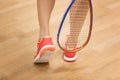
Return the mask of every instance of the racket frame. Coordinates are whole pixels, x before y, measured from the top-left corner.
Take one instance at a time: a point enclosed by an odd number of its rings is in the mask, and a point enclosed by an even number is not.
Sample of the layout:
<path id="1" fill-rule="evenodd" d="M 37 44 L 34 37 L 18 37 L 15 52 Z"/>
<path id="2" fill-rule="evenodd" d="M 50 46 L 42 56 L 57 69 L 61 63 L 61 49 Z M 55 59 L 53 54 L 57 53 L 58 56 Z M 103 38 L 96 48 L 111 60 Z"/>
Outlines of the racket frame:
<path id="1" fill-rule="evenodd" d="M 75 1 L 76 0 L 72 0 L 65 13 L 64 14 L 64 15 L 60 24 L 60 26 L 58 30 L 57 37 L 57 41 L 58 45 L 63 51 L 70 52 L 76 52 L 81 50 L 87 45 L 90 40 L 92 32 L 93 20 L 93 13 L 92 0 L 89 0 L 89 6 L 90 12 L 89 10 L 90 14 L 90 20 L 89 31 L 88 36 L 86 40 L 80 47 L 76 48 L 75 48 L 72 50 L 68 50 L 67 48 L 63 48 L 60 43 L 60 33 L 64 22 L 67 16 L 67 15 Z"/>

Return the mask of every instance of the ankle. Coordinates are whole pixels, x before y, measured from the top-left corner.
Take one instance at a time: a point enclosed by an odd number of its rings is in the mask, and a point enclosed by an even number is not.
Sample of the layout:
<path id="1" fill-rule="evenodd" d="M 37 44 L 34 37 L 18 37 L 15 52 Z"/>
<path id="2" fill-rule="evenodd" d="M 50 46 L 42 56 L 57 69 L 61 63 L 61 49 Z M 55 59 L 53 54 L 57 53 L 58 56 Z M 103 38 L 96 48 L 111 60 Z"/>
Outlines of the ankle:
<path id="1" fill-rule="evenodd" d="M 50 35 L 41 35 L 40 34 L 39 39 L 46 38 L 50 38 Z"/>

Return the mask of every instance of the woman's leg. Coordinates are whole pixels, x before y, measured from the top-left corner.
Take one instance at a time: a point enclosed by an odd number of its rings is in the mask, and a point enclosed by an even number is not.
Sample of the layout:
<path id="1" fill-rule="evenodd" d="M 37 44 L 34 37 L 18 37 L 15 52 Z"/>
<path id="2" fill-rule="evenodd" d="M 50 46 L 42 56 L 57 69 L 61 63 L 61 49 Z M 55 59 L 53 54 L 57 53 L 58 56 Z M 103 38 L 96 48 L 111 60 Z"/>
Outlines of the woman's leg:
<path id="1" fill-rule="evenodd" d="M 83 25 L 86 18 L 87 12 L 88 14 L 89 4 L 89 0 L 76 0 L 72 7 L 70 11 L 70 35 L 68 37 L 68 43 L 67 41 L 68 48 L 72 48 L 76 47 L 76 45 L 78 41 L 78 37 L 82 28 Z M 71 44 L 72 43 L 74 44 Z"/>
<path id="2" fill-rule="evenodd" d="M 37 44 L 37 49 L 36 53 L 34 57 L 34 63 L 40 63 L 49 62 L 50 54 L 52 54 L 47 52 L 49 51 L 54 51 L 55 49 L 53 44 L 52 41 L 51 37 L 49 35 L 49 24 L 50 16 L 54 6 L 55 0 L 37 0 L 37 4 L 38 14 L 39 23 L 40 27 L 39 36 L 39 40 Z"/>
<path id="3" fill-rule="evenodd" d="M 69 33 L 68 38 L 66 43 L 66 47 L 69 49 L 77 48 L 76 47 L 78 42 L 78 38 L 83 25 L 86 18 L 87 12 L 88 12 L 89 4 L 89 0 L 75 0 L 75 2 L 72 7 L 70 11 L 70 35 Z M 73 61 L 77 59 L 77 55 L 76 52 L 64 52 L 64 59 L 67 61 Z"/>
<path id="4" fill-rule="evenodd" d="M 50 35 L 49 34 L 49 24 L 50 16 L 54 6 L 55 0 L 37 0 L 37 6 L 38 12 L 38 16 L 40 28 L 39 34 L 39 38 L 46 36 Z"/>

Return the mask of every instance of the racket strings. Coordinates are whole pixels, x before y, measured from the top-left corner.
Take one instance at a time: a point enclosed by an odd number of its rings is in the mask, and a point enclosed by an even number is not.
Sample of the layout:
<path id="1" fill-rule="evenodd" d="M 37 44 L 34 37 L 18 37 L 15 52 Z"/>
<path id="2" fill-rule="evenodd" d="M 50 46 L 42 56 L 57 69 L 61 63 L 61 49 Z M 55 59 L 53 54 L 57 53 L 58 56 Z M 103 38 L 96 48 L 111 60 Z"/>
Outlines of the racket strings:
<path id="1" fill-rule="evenodd" d="M 88 12 L 89 5 L 89 1 L 87 0 L 76 0 L 70 10 L 70 31 L 68 36 L 67 34 L 67 38 L 66 45 L 68 49 L 71 48 L 71 49 L 75 49 L 78 43 L 78 38 L 79 40 L 81 30 L 86 18 L 86 16 Z"/>

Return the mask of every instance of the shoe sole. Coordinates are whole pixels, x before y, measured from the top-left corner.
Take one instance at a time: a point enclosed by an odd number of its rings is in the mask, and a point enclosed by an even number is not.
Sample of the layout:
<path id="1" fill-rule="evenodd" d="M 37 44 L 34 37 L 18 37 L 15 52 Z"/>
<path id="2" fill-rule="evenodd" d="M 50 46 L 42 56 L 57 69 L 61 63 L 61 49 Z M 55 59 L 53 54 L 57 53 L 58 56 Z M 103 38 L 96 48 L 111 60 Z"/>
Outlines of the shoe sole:
<path id="1" fill-rule="evenodd" d="M 45 63 L 49 62 L 50 57 L 51 53 L 55 50 L 55 47 L 52 45 L 46 45 L 48 46 L 44 46 L 39 53 L 35 58 L 34 61 L 34 63 Z"/>
<path id="2" fill-rule="evenodd" d="M 77 53 L 74 57 L 70 58 L 69 58 L 64 55 L 64 60 L 70 62 L 72 62 L 76 60 L 77 58 Z"/>

